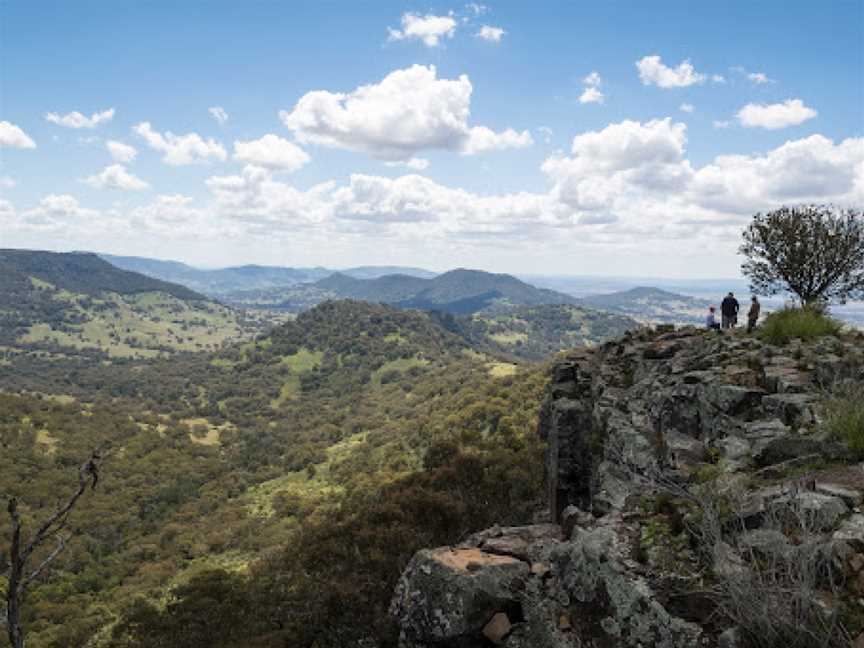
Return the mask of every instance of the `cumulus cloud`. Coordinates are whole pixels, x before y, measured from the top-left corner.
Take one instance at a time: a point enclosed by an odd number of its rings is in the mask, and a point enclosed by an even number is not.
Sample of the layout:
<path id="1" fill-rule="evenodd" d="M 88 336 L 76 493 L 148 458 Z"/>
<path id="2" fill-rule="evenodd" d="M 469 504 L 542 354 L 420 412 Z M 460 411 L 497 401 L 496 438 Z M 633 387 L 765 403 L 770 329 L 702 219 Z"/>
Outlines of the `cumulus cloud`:
<path id="1" fill-rule="evenodd" d="M 153 130 L 149 122 L 143 122 L 136 125 L 132 130 L 139 136 L 153 149 L 164 153 L 163 162 L 173 166 L 179 166 L 206 162 L 212 159 L 223 161 L 227 159 L 227 154 L 221 143 L 212 138 L 204 139 L 196 133 L 191 133 L 184 135 L 176 135 L 167 131 L 163 134 Z"/>
<path id="2" fill-rule="evenodd" d="M 128 172 L 126 168 L 120 164 L 115 164 L 106 167 L 102 172 L 81 180 L 92 187 L 100 189 L 110 188 L 131 191 L 136 191 L 148 188 L 149 186 L 146 182 Z"/>
<path id="3" fill-rule="evenodd" d="M 106 143 L 106 148 L 113 159 L 118 162 L 124 163 L 128 163 L 133 161 L 137 155 L 138 151 L 132 146 L 118 141 L 108 140 Z"/>
<path id="4" fill-rule="evenodd" d="M 79 112 L 74 111 L 62 116 L 57 113 L 46 113 L 45 118 L 48 121 L 64 127 L 75 129 L 91 129 L 95 128 L 101 123 L 110 121 L 113 117 L 115 113 L 114 107 L 100 112 L 96 112 L 88 117 Z"/>
<path id="5" fill-rule="evenodd" d="M 0 148 L 34 149 L 36 146 L 35 142 L 19 127 L 7 121 L 0 121 Z"/>
<path id="6" fill-rule="evenodd" d="M 208 107 L 208 111 L 215 121 L 216 120 L 220 125 L 224 124 L 228 121 L 229 117 L 228 113 L 220 106 Z"/>
<path id="7" fill-rule="evenodd" d="M 99 216 L 99 211 L 82 207 L 74 196 L 67 194 L 49 194 L 41 199 L 36 206 L 21 213 L 21 221 L 19 225 L 40 230 L 59 229 L 83 225 Z"/>
<path id="8" fill-rule="evenodd" d="M 604 130 L 584 133 L 574 138 L 570 157 L 552 157 L 543 162 L 542 170 L 556 183 L 553 192 L 565 204 L 576 210 L 582 222 L 612 222 L 618 218 L 616 206 L 623 200 L 641 200 L 648 195 L 674 192 L 686 184 L 692 172 L 689 164 L 683 157 L 686 140 L 686 126 L 682 123 L 673 123 L 670 118 L 644 123 L 628 120 L 607 126 Z"/>
<path id="9" fill-rule="evenodd" d="M 788 99 L 782 103 L 770 104 L 757 104 L 751 103 L 744 106 L 737 114 L 737 118 L 742 125 L 748 127 L 757 127 L 772 130 L 780 129 L 800 124 L 819 115 L 816 110 L 806 106 L 801 99 Z"/>
<path id="10" fill-rule="evenodd" d="M 395 41 L 414 39 L 420 40 L 428 47 L 437 47 L 443 38 L 453 38 L 457 26 L 457 22 L 452 13 L 445 16 L 440 16 L 429 14 L 423 16 L 409 12 L 404 14 L 401 19 L 402 30 L 388 28 L 388 40 Z"/>
<path id="11" fill-rule="evenodd" d="M 679 110 L 686 113 L 693 113 L 694 111 L 694 106 L 691 104 L 687 103 L 683 103 L 679 106 Z"/>
<path id="12" fill-rule="evenodd" d="M 291 172 L 297 171 L 310 161 L 310 156 L 296 144 L 272 134 L 267 134 L 259 139 L 250 141 L 234 141 L 234 159 L 249 164 L 275 170 L 281 170 Z"/>
<path id="13" fill-rule="evenodd" d="M 292 111 L 280 111 L 280 118 L 301 142 L 367 153 L 378 159 L 389 161 L 405 161 L 423 150 L 440 149 L 471 154 L 489 150 L 529 146 L 533 141 L 527 130 L 519 133 L 510 129 L 497 133 L 486 127 L 468 125 L 473 87 L 466 74 L 456 79 L 438 79 L 435 66 L 414 65 L 409 68 L 392 72 L 379 83 L 362 86 L 350 93 L 333 93 L 321 90 L 308 93 L 299 100 Z"/>
<path id="14" fill-rule="evenodd" d="M 533 145 L 534 141 L 529 131 L 518 132 L 509 128 L 501 132 L 496 132 L 484 126 L 470 128 L 468 135 L 461 152 L 466 155 L 471 155 L 496 150 L 525 148 Z"/>
<path id="15" fill-rule="evenodd" d="M 388 162 L 384 163 L 390 167 L 403 167 L 415 170 L 424 170 L 430 166 L 430 160 L 423 158 L 412 158 L 406 161 Z"/>
<path id="16" fill-rule="evenodd" d="M 836 145 L 829 139 L 821 135 L 814 135 L 803 139 L 787 142 L 763 155 L 723 155 L 697 171 L 689 193 L 692 200 L 703 206 L 728 213 L 747 215 L 759 209 L 768 209 L 785 202 L 834 201 L 845 203 L 860 203 L 864 198 L 864 138 L 850 138 Z"/>
<path id="17" fill-rule="evenodd" d="M 507 32 L 502 28 L 485 25 L 483 25 L 475 35 L 476 37 L 489 42 L 500 42 Z"/>
<path id="18" fill-rule="evenodd" d="M 603 103 L 604 99 L 604 94 L 595 87 L 587 87 L 582 93 L 579 98 L 579 102 L 583 104 L 590 103 Z"/>
<path id="19" fill-rule="evenodd" d="M 751 81 L 756 84 L 765 84 L 773 82 L 765 73 L 761 72 L 753 72 L 747 74 L 747 78 Z"/>
<path id="20" fill-rule="evenodd" d="M 600 75 L 597 71 L 593 71 L 581 80 L 585 88 L 579 98 L 579 102 L 583 104 L 590 103 L 603 103 L 604 99 L 604 94 L 598 89 L 602 84 L 602 79 Z"/>
<path id="21" fill-rule="evenodd" d="M 665 89 L 683 87 L 704 83 L 707 77 L 705 74 L 696 72 L 689 60 L 685 60 L 672 69 L 663 64 L 660 56 L 654 55 L 644 57 L 635 63 L 641 80 L 644 85 L 653 85 Z"/>

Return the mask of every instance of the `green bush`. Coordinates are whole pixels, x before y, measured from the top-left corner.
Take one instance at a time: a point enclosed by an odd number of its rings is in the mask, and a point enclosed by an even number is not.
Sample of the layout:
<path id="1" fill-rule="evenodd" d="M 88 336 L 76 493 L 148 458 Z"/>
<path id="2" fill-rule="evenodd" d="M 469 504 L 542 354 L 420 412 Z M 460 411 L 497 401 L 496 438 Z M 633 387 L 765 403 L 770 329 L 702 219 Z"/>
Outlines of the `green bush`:
<path id="1" fill-rule="evenodd" d="M 828 335 L 837 335 L 842 328 L 842 323 L 826 315 L 818 309 L 809 307 L 803 308 L 785 308 L 777 311 L 767 316 L 757 332 L 758 337 L 766 342 L 777 345 L 783 345 L 795 338 L 799 338 L 805 341 Z"/>
<path id="2" fill-rule="evenodd" d="M 864 386 L 859 385 L 848 389 L 832 397 L 826 404 L 825 426 L 832 437 L 844 442 L 856 453 L 860 456 L 864 456 Z"/>

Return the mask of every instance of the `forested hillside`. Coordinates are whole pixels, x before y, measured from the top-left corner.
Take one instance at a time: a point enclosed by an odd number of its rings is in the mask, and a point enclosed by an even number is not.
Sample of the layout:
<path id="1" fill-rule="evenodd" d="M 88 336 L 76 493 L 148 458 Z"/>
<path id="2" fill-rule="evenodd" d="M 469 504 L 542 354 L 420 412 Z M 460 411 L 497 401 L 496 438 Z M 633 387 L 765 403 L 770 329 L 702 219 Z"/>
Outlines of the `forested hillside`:
<path id="1" fill-rule="evenodd" d="M 241 313 L 210 300 L 185 287 L 119 269 L 92 254 L 76 253 L 63 254 L 17 250 L 0 250 L 0 364 L 30 360 L 34 358 L 62 359 L 84 356 L 96 359 L 153 357 L 177 351 L 215 350 L 227 343 L 252 337 L 275 318 L 271 315 Z"/>
<path id="2" fill-rule="evenodd" d="M 424 544 L 452 541 L 485 524 L 526 521 L 540 493 L 540 448 L 535 432 L 544 372 L 539 366 L 520 369 L 483 356 L 424 314 L 357 302 L 325 303 L 259 340 L 218 352 L 123 366 L 78 363 L 72 375 L 60 362 L 28 375 L 14 375 L 0 367 L 3 388 L 56 393 L 56 397 L 3 394 L 0 409 L 0 443 L 13 451 L 0 454 L 0 491 L 20 496 L 28 529 L 50 512 L 57 497 L 72 485 L 79 460 L 97 446 L 103 451 L 102 484 L 84 499 L 72 522 L 79 532 L 48 577 L 39 581 L 26 605 L 29 646 L 340 646 L 366 638 L 393 646 L 392 626 L 385 613 L 392 585 L 413 551 Z M 206 600 L 208 623 L 189 623 L 190 616 Z M 1 518 L 0 537 L 8 537 L 7 519 Z"/>

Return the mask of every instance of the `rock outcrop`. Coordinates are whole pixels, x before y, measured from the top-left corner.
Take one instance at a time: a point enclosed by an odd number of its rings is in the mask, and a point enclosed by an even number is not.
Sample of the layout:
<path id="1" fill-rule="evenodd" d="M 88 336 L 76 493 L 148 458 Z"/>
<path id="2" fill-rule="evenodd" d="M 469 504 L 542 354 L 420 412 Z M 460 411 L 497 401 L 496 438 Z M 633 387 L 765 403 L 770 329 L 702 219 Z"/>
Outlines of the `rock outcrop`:
<path id="1" fill-rule="evenodd" d="M 820 392 L 829 385 L 864 381 L 864 345 L 860 339 L 827 338 L 815 344 L 771 347 L 751 337 L 666 327 L 660 331 L 642 330 L 596 349 L 573 351 L 554 365 L 538 431 L 547 442 L 548 523 L 522 527 L 494 528 L 474 535 L 459 546 L 419 551 L 401 577 L 391 610 L 400 627 L 402 648 L 475 648 L 498 645 L 513 648 L 746 646 L 746 631 L 718 612 L 717 600 L 704 591 L 749 577 L 757 558 L 788 561 L 810 549 L 842 578 L 842 593 L 835 587 L 819 593 L 826 616 L 838 612 L 841 595 L 864 598 L 864 514 L 861 509 L 864 486 L 864 465 L 855 465 L 846 446 L 820 435 Z M 716 538 L 700 547 L 691 529 L 716 516 Z M 787 535 L 789 518 L 805 526 L 807 535 Z"/>

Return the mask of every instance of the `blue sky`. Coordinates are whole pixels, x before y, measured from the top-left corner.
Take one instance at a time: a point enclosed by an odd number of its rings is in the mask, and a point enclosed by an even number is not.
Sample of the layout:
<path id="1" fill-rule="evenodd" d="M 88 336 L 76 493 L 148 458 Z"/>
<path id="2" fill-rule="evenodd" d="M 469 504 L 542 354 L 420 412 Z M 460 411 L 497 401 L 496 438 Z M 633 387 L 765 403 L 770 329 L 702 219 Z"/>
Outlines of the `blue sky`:
<path id="1" fill-rule="evenodd" d="M 491 2 L 479 4 L 367 2 L 35 2 L 0 1 L 0 245 L 54 249 L 90 249 L 219 265 L 249 262 L 294 265 L 413 264 L 439 269 L 460 266 L 526 273 L 734 277 L 740 262 L 735 255 L 740 231 L 752 213 L 782 204 L 814 200 L 859 205 L 864 199 L 864 2 Z M 135 148 L 134 159 L 128 149 L 106 149 L 109 140 Z"/>

